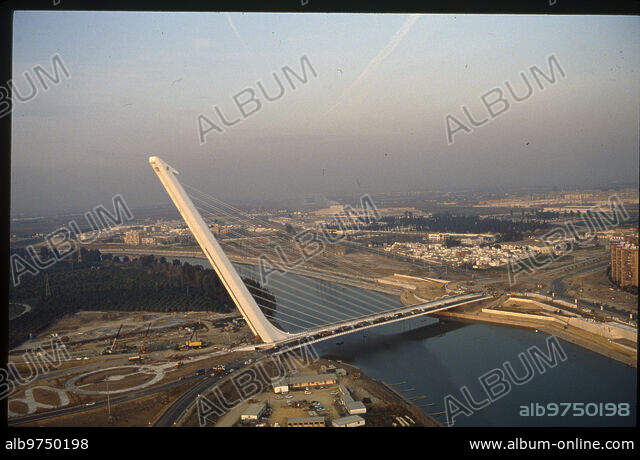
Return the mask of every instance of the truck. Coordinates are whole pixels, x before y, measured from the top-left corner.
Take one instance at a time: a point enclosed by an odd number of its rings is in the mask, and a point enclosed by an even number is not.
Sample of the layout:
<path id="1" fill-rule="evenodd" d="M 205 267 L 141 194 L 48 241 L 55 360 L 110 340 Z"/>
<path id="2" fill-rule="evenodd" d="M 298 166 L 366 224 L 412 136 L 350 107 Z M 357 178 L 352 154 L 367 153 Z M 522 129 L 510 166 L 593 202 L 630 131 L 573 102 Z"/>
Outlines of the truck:
<path id="1" fill-rule="evenodd" d="M 223 365 L 219 365 L 217 366 L 212 368 L 210 373 L 210 377 L 214 377 L 221 374 L 225 371 L 225 366 Z"/>
<path id="2" fill-rule="evenodd" d="M 201 340 L 197 340 L 197 335 L 194 339 L 194 335 L 198 334 L 195 329 L 191 331 L 191 334 L 188 340 L 178 345 L 178 350 L 183 351 L 202 348 L 204 345 Z"/>
<path id="3" fill-rule="evenodd" d="M 178 349 L 179 351 L 183 351 L 195 349 L 199 349 L 203 347 L 203 342 L 199 340 L 195 341 L 193 341 L 189 340 L 185 342 L 178 345 Z"/>

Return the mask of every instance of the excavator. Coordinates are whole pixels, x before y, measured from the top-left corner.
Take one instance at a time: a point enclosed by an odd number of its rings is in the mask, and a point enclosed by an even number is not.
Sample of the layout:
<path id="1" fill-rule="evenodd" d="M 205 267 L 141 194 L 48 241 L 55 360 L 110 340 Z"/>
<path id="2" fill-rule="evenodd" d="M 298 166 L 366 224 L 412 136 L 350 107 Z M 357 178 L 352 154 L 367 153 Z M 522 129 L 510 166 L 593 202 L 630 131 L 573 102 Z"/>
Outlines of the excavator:
<path id="1" fill-rule="evenodd" d="M 106 348 L 102 353 L 104 355 L 108 355 L 112 354 L 115 348 L 115 345 L 118 338 L 123 325 L 124 324 L 121 324 L 113 341 L 110 347 Z"/>

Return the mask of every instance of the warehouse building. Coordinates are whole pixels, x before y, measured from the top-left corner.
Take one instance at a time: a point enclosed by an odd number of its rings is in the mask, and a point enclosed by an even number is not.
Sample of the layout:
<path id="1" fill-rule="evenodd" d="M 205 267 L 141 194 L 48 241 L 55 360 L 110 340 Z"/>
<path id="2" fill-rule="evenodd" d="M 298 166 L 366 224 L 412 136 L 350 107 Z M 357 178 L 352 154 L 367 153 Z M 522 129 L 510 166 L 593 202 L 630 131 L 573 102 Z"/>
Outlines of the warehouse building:
<path id="1" fill-rule="evenodd" d="M 352 416 L 343 417 L 336 419 L 332 421 L 332 427 L 356 427 L 365 425 L 365 420 L 358 415 L 350 415 Z"/>
<path id="2" fill-rule="evenodd" d="M 286 392 L 290 390 L 303 389 L 307 387 L 313 387 L 333 385 L 337 383 L 337 379 L 335 374 L 317 374 L 315 375 L 298 375 L 290 376 L 277 380 L 273 380 L 272 383 L 275 393 L 279 393 Z"/>
<path id="3" fill-rule="evenodd" d="M 284 420 L 286 427 L 325 427 L 325 421 L 324 417 L 317 416 L 315 417 L 286 418 Z"/>
<path id="4" fill-rule="evenodd" d="M 266 409 L 266 403 L 256 403 L 254 404 L 250 404 L 241 415 L 241 421 L 257 421 L 264 413 Z"/>
<path id="5" fill-rule="evenodd" d="M 342 404 L 350 415 L 362 414 L 366 414 L 366 407 L 363 403 L 359 401 L 355 401 L 348 390 L 345 386 L 341 384 L 338 388 L 341 394 L 340 400 Z"/>
<path id="6" fill-rule="evenodd" d="M 288 393 L 289 391 L 289 387 L 285 379 L 283 378 L 279 378 L 281 379 L 276 379 L 272 380 L 272 384 L 274 393 L 278 394 L 281 393 Z"/>

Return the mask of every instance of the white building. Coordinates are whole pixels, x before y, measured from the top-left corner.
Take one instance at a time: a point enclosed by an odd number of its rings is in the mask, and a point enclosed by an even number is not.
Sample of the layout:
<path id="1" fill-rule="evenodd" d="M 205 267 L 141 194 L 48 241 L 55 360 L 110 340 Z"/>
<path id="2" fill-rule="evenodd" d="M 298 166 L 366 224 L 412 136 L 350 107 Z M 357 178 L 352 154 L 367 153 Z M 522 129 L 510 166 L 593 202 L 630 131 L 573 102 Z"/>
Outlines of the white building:
<path id="1" fill-rule="evenodd" d="M 356 427 L 365 425 L 365 420 L 358 415 L 352 415 L 345 417 L 339 418 L 332 421 L 332 427 Z"/>
<path id="2" fill-rule="evenodd" d="M 284 378 L 280 378 L 282 379 L 274 380 L 272 382 L 273 390 L 275 394 L 283 393 L 287 393 L 289 392 L 289 388 L 288 384 Z"/>
<path id="3" fill-rule="evenodd" d="M 366 414 L 366 406 L 360 401 L 355 401 L 349 392 L 344 385 L 339 385 L 339 390 L 341 394 L 341 402 L 347 412 L 351 415 L 362 414 Z"/>
<path id="4" fill-rule="evenodd" d="M 264 413 L 266 409 L 266 403 L 256 403 L 254 404 L 250 404 L 241 415 L 240 419 L 243 421 L 257 421 Z"/>

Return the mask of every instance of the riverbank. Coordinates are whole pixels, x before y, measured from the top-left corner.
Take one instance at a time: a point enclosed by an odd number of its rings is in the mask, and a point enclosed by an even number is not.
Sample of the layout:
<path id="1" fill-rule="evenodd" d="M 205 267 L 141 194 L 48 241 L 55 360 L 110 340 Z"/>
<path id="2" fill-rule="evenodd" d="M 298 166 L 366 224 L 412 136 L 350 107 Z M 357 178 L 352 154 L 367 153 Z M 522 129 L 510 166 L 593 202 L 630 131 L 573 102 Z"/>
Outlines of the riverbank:
<path id="1" fill-rule="evenodd" d="M 270 385 L 265 386 L 261 392 L 235 406 L 221 416 L 213 415 L 207 418 L 207 426 L 226 427 L 242 425 L 241 414 L 246 411 L 250 404 L 263 403 L 269 408 L 268 415 L 262 419 L 263 426 L 287 426 L 288 420 L 292 418 L 309 417 L 311 412 L 322 417 L 324 426 L 331 426 L 332 421 L 344 416 L 344 409 L 340 402 L 339 385 L 348 390 L 354 400 L 363 402 L 367 412 L 359 414 L 365 421 L 365 426 L 374 427 L 382 427 L 401 426 L 396 422 L 396 417 L 403 417 L 404 421 L 414 426 L 427 427 L 441 426 L 438 422 L 383 382 L 368 377 L 357 367 L 341 361 L 319 358 L 312 363 L 300 368 L 295 372 L 295 376 L 308 376 L 325 375 L 327 367 L 339 370 L 340 375 L 336 377 L 337 382 L 305 390 L 291 390 L 285 395 L 274 393 Z M 219 393 L 229 401 L 238 400 L 238 395 L 230 376 L 217 385 Z M 193 404 L 179 421 L 178 426 L 197 426 L 198 420 L 196 408 Z M 314 412 L 315 409 L 309 406 L 310 401 L 320 402 L 324 407 L 320 415 Z M 262 363 L 261 367 L 269 373 L 272 369 L 273 363 L 268 361 L 257 361 Z M 217 400 L 210 390 L 203 395 L 213 401 Z"/>
<path id="2" fill-rule="evenodd" d="M 384 402 L 386 406 L 383 410 L 389 410 L 394 405 L 399 404 L 403 411 L 409 414 L 416 423 L 417 426 L 430 427 L 438 427 L 443 425 L 421 409 L 414 403 L 397 391 L 390 385 L 385 382 L 374 379 L 365 375 L 360 368 L 342 361 L 336 361 L 331 364 L 344 368 L 352 375 L 357 373 L 361 376 L 359 380 L 352 381 L 352 385 L 362 388 L 369 393 L 374 395 Z"/>
<path id="3" fill-rule="evenodd" d="M 456 311 L 441 311 L 432 315 L 441 319 L 450 319 L 468 322 L 481 322 L 521 327 L 536 330 L 547 334 L 556 336 L 566 341 L 634 368 L 637 368 L 637 351 L 633 352 L 629 347 L 569 325 L 565 325 L 549 320 L 550 317 L 535 318 L 531 315 L 508 316 L 501 314 L 493 314 L 487 311 L 480 306 L 472 306 Z"/>

